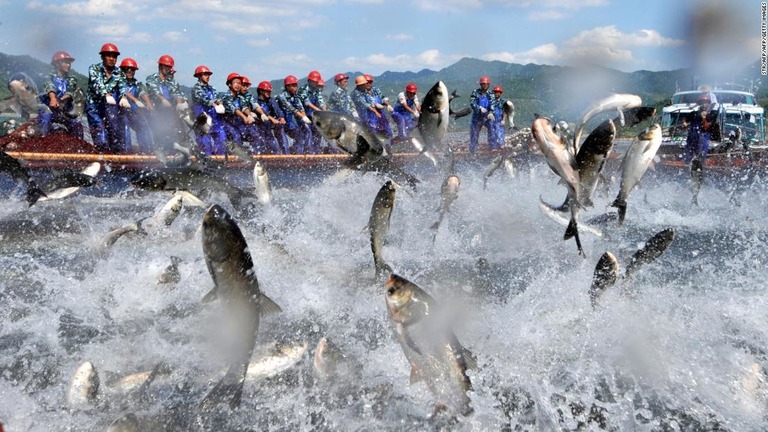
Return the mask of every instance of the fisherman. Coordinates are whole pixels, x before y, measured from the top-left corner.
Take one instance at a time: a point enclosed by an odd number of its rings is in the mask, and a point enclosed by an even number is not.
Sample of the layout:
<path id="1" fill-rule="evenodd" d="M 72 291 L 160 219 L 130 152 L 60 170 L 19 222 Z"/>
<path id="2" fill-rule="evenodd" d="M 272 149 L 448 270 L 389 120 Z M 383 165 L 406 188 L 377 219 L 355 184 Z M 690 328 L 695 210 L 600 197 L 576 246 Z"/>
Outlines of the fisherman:
<path id="1" fill-rule="evenodd" d="M 311 121 L 305 113 L 303 103 L 297 93 L 298 89 L 298 78 L 292 75 L 288 75 L 284 80 L 284 90 L 278 97 L 278 103 L 285 116 L 286 125 L 285 132 L 294 142 L 290 149 L 291 153 L 303 154 L 308 146 L 312 134 L 309 128 Z"/>
<path id="2" fill-rule="evenodd" d="M 138 148 L 141 153 L 151 153 L 154 148 L 153 139 L 147 118 L 145 115 L 147 108 L 152 105 L 148 95 L 143 84 L 135 78 L 136 71 L 139 69 L 136 61 L 131 58 L 126 58 L 120 62 L 120 68 L 126 78 L 124 97 L 120 101 L 120 110 L 119 110 L 125 133 L 124 135 L 125 151 L 131 151 L 132 147 L 131 129 L 135 132 Z"/>
<path id="3" fill-rule="evenodd" d="M 152 102 L 153 114 L 150 121 L 156 146 L 166 151 L 172 148 L 173 143 L 180 141 L 186 134 L 177 112 L 184 111 L 190 109 L 180 86 L 173 77 L 174 58 L 166 54 L 159 57 L 158 62 L 158 71 L 148 76 L 146 80 L 147 91 Z"/>
<path id="4" fill-rule="evenodd" d="M 489 147 L 492 149 L 498 149 L 503 146 L 505 138 L 505 129 L 503 125 L 504 115 L 503 108 L 507 101 L 506 99 L 502 97 L 503 92 L 503 88 L 497 85 L 493 89 L 494 98 L 491 105 L 494 119 L 489 124 L 493 127 L 489 129 Z"/>
<path id="5" fill-rule="evenodd" d="M 86 113 L 92 139 L 97 151 L 105 153 L 118 153 L 124 149 L 124 126 L 119 115 L 117 100 L 125 92 L 125 76 L 117 66 L 117 59 L 120 53 L 116 45 L 109 43 L 104 43 L 99 53 L 103 62 L 89 66 L 88 95 L 86 109 Z"/>
<path id="6" fill-rule="evenodd" d="M 43 93 L 40 97 L 41 102 L 50 108 L 50 112 L 43 109 L 39 110 L 37 119 L 41 135 L 46 136 L 51 132 L 51 123 L 57 123 L 63 125 L 69 134 L 82 139 L 83 135 L 83 126 L 78 118 L 71 118 L 65 114 L 73 107 L 73 96 L 78 87 L 76 78 L 70 75 L 71 66 L 75 59 L 65 51 L 58 51 L 52 55 L 51 64 L 54 68 L 54 72 L 50 74 L 43 87 Z"/>
<path id="7" fill-rule="evenodd" d="M 688 130 L 683 156 L 683 163 L 690 164 L 694 159 L 698 159 L 702 166 L 705 164 L 710 144 L 711 133 L 716 126 L 718 111 L 714 107 L 708 93 L 703 93 L 699 95 L 697 102 L 699 106 L 687 116 Z"/>
<path id="8" fill-rule="evenodd" d="M 267 119 L 260 107 L 256 102 L 252 94 L 249 90 L 252 84 L 250 80 L 247 76 L 241 75 L 242 82 L 239 96 L 241 100 L 241 108 L 244 114 L 253 120 L 253 123 L 245 127 L 242 136 L 244 141 L 248 142 L 254 152 L 258 154 L 263 153 L 264 148 L 264 144 L 260 138 L 257 124 Z"/>
<path id="9" fill-rule="evenodd" d="M 259 138 L 266 148 L 270 150 L 274 154 L 281 154 L 284 147 L 279 144 L 278 136 L 282 137 L 282 127 L 285 123 L 285 118 L 283 117 L 275 99 L 271 97 L 272 87 L 271 83 L 267 81 L 262 81 L 257 86 L 257 95 L 255 102 L 268 119 L 257 124 Z"/>
<path id="10" fill-rule="evenodd" d="M 360 121 L 371 129 L 375 131 L 379 120 L 383 116 L 374 101 L 374 97 L 369 91 L 371 85 L 364 76 L 357 76 L 355 79 L 356 88 L 351 92 L 351 99 L 358 113 Z"/>
<path id="11" fill-rule="evenodd" d="M 198 80 L 192 88 L 192 110 L 195 117 L 199 116 L 203 113 L 207 114 L 211 119 L 211 127 L 207 134 L 200 130 L 196 130 L 196 141 L 201 151 L 208 155 L 221 154 L 226 154 L 227 150 L 226 145 L 226 135 L 221 117 L 225 112 L 225 108 L 222 102 L 222 99 L 214 87 L 210 85 L 210 78 L 213 73 L 206 65 L 200 65 L 196 67 L 193 76 Z"/>
<path id="12" fill-rule="evenodd" d="M 470 96 L 470 106 L 472 110 L 469 151 L 473 153 L 477 152 L 479 135 L 483 125 L 487 130 L 489 147 L 493 141 L 493 135 L 494 131 L 492 123 L 495 119 L 493 111 L 494 96 L 489 92 L 490 84 L 490 78 L 482 75 L 479 81 L 480 88 L 473 91 Z"/>
<path id="13" fill-rule="evenodd" d="M 254 120 L 245 113 L 244 100 L 241 96 L 242 84 L 242 76 L 236 72 L 231 72 L 226 79 L 226 84 L 230 90 L 222 97 L 222 101 L 225 108 L 225 112 L 222 116 L 227 139 L 238 146 L 243 146 L 243 137 L 247 132 L 246 127 L 253 125 Z"/>
<path id="14" fill-rule="evenodd" d="M 398 129 L 398 138 L 406 139 L 409 133 L 418 126 L 418 119 L 420 115 L 421 107 L 417 93 L 419 87 L 414 83 L 408 83 L 405 88 L 404 92 L 398 94 L 397 103 L 392 114 Z"/>
<path id="15" fill-rule="evenodd" d="M 322 111 L 327 110 L 327 106 L 325 102 L 319 82 L 323 81 L 321 75 L 318 71 L 314 70 L 307 75 L 307 83 L 298 90 L 298 95 L 302 102 L 305 108 L 305 112 L 310 121 L 309 128 L 311 132 L 310 141 L 310 153 L 314 154 L 320 152 L 323 139 L 322 135 L 315 125 L 311 123 L 314 111 Z M 329 145 L 326 142 L 325 147 Z"/>
<path id="16" fill-rule="evenodd" d="M 331 94 L 328 101 L 329 110 L 346 114 L 359 119 L 358 113 L 356 112 L 349 94 L 347 88 L 349 81 L 349 76 L 343 73 L 339 73 L 334 76 L 334 81 L 337 87 Z"/>
<path id="17" fill-rule="evenodd" d="M 373 76 L 369 74 L 364 74 L 367 84 L 366 90 L 373 96 L 373 101 L 376 107 L 379 111 L 381 115 L 376 120 L 376 125 L 374 129 L 376 132 L 389 138 L 393 138 L 393 133 L 385 111 L 393 112 L 393 108 L 389 103 L 389 99 L 383 96 L 383 94 L 380 88 L 373 86 L 374 80 Z"/>

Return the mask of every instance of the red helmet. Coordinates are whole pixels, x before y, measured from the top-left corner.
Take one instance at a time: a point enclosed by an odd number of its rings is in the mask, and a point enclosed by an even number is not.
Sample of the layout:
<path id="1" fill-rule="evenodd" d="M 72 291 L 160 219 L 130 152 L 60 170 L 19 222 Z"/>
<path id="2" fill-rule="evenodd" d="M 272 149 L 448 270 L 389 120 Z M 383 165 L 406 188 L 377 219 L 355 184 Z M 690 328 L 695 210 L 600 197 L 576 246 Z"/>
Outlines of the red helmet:
<path id="1" fill-rule="evenodd" d="M 126 58 L 122 60 L 120 64 L 120 68 L 132 68 L 136 70 L 140 69 L 139 68 L 136 61 L 134 59 L 130 58 Z"/>
<path id="2" fill-rule="evenodd" d="M 319 82 L 321 79 L 321 75 L 318 71 L 314 70 L 310 72 L 309 73 L 307 78 L 309 82 L 310 81 Z"/>
<path id="3" fill-rule="evenodd" d="M 158 60 L 158 64 L 167 66 L 173 68 L 175 64 L 174 60 L 171 56 L 166 54 L 167 55 L 162 55 Z"/>
<path id="4" fill-rule="evenodd" d="M 410 83 L 406 85 L 405 90 L 406 92 L 411 93 L 416 93 L 418 90 L 418 88 L 416 84 L 414 83 Z"/>
<path id="5" fill-rule="evenodd" d="M 105 43 L 101 48 L 99 54 L 102 55 L 106 53 L 113 53 L 119 56 L 120 54 L 119 50 L 118 50 L 117 46 L 111 43 Z"/>
<path id="6" fill-rule="evenodd" d="M 284 80 L 284 84 L 285 86 L 293 84 L 298 84 L 298 78 L 292 75 L 287 75 Z"/>
<path id="7" fill-rule="evenodd" d="M 355 79 L 355 84 L 358 85 L 362 85 L 367 83 L 368 82 L 365 76 L 360 75 L 362 76 L 357 76 Z"/>
<path id="8" fill-rule="evenodd" d="M 374 81 L 374 77 L 369 74 L 364 74 L 363 76 L 366 80 L 368 82 L 373 83 Z"/>
<path id="9" fill-rule="evenodd" d="M 250 87 L 252 84 L 247 76 L 242 76 L 241 78 L 242 80 L 242 84 L 247 87 Z"/>
<path id="10" fill-rule="evenodd" d="M 228 85 L 235 79 L 241 79 L 242 81 L 242 77 L 239 73 L 235 72 L 233 72 L 229 74 L 226 79 L 226 85 Z"/>
<path id="11" fill-rule="evenodd" d="M 259 83 L 257 87 L 258 90 L 269 91 L 271 92 L 273 88 L 272 87 L 271 83 L 267 81 L 263 81 Z"/>
<path id="12" fill-rule="evenodd" d="M 706 93 L 703 93 L 698 96 L 698 100 L 700 103 L 705 101 L 709 103 L 711 100 L 709 94 L 705 92 Z"/>
<path id="13" fill-rule="evenodd" d="M 479 80 L 479 84 L 489 84 L 490 86 L 490 78 L 487 76 L 481 76 Z"/>
<path id="14" fill-rule="evenodd" d="M 212 72 L 207 66 L 203 65 L 199 65 L 195 70 L 193 76 L 197 77 L 202 74 L 213 74 Z"/>
<path id="15" fill-rule="evenodd" d="M 317 85 L 321 87 L 324 86 L 325 86 L 325 81 L 321 79 L 320 78 L 317 82 Z"/>
<path id="16" fill-rule="evenodd" d="M 495 86 L 493 89 L 494 94 L 496 92 L 503 93 L 503 88 L 500 86 Z"/>
<path id="17" fill-rule="evenodd" d="M 51 61 L 51 65 L 54 65 L 56 62 L 64 60 L 68 60 L 70 62 L 74 62 L 75 59 L 67 52 L 65 51 L 58 51 L 52 55 Z"/>
<path id="18" fill-rule="evenodd" d="M 343 73 L 339 73 L 334 76 L 334 82 L 338 83 L 340 81 L 344 79 L 350 79 L 348 78 L 350 77 Z"/>

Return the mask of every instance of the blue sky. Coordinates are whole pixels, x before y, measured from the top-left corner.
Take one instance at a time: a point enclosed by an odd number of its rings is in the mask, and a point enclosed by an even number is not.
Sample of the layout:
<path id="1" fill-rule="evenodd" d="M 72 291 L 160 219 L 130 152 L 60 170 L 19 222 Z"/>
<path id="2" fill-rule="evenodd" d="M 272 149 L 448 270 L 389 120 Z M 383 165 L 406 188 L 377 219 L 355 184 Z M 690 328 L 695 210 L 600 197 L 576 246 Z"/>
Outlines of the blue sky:
<path id="1" fill-rule="evenodd" d="M 707 61 L 706 56 L 691 56 L 692 52 L 713 51 L 717 52 L 710 64 L 734 67 L 759 59 L 760 21 L 760 1 L 748 0 L 714 3 L 728 6 L 714 14 L 719 17 L 727 13 L 731 18 L 719 24 L 729 36 L 727 45 L 692 40 L 689 24 L 707 2 L 666 0 L 623 1 L 611 0 L 422 0 L 407 2 L 395 0 L 289 0 L 285 1 L 145 0 L 14 1 L 0 0 L 0 51 L 9 54 L 28 54 L 47 62 L 54 51 L 67 49 L 76 59 L 73 69 L 85 73 L 89 65 L 99 62 L 98 51 L 104 42 L 116 43 L 124 57 L 137 59 L 140 79 L 155 71 L 158 56 L 168 53 L 176 59 L 177 80 L 186 85 L 195 83 L 191 73 L 198 64 L 206 64 L 214 71 L 213 84 L 222 88 L 225 75 L 233 70 L 249 76 L 252 82 L 281 78 L 290 73 L 304 78 L 309 71 L 317 68 L 329 82 L 335 72 L 360 71 L 378 75 L 387 70 L 398 71 L 438 70 L 466 57 L 521 63 L 565 65 L 583 62 L 595 63 L 625 71 L 676 69 Z M 724 62 L 721 52 L 729 54 Z"/>

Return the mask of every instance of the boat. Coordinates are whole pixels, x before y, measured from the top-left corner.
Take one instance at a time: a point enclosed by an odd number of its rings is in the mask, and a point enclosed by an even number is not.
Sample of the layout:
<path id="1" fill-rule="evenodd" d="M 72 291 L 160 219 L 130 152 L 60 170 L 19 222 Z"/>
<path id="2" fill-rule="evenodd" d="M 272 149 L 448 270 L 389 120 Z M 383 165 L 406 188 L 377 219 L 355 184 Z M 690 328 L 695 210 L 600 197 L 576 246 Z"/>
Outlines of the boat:
<path id="1" fill-rule="evenodd" d="M 745 89 L 731 85 L 709 90 L 702 87 L 698 90 L 678 91 L 672 96 L 671 104 L 663 108 L 661 122 L 663 136 L 661 146 L 658 152 L 661 165 L 672 168 L 688 168 L 681 159 L 686 142 L 687 132 L 683 119 L 696 108 L 699 96 L 704 93 L 714 93 L 719 105 L 718 117 L 719 133 L 713 133 L 705 169 L 726 172 L 755 168 L 765 168 L 768 161 L 765 124 L 765 110 L 757 102 L 755 95 Z"/>

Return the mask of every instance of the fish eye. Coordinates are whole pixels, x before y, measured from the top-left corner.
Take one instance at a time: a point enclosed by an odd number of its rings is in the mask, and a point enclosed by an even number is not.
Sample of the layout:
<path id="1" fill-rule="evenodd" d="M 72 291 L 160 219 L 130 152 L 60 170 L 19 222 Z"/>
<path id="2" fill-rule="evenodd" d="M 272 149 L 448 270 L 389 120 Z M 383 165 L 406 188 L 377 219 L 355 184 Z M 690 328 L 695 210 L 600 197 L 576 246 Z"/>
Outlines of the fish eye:
<path id="1" fill-rule="evenodd" d="M 388 293 L 389 295 L 393 295 L 397 290 L 397 287 L 393 287 L 395 286 L 388 288 Z"/>

